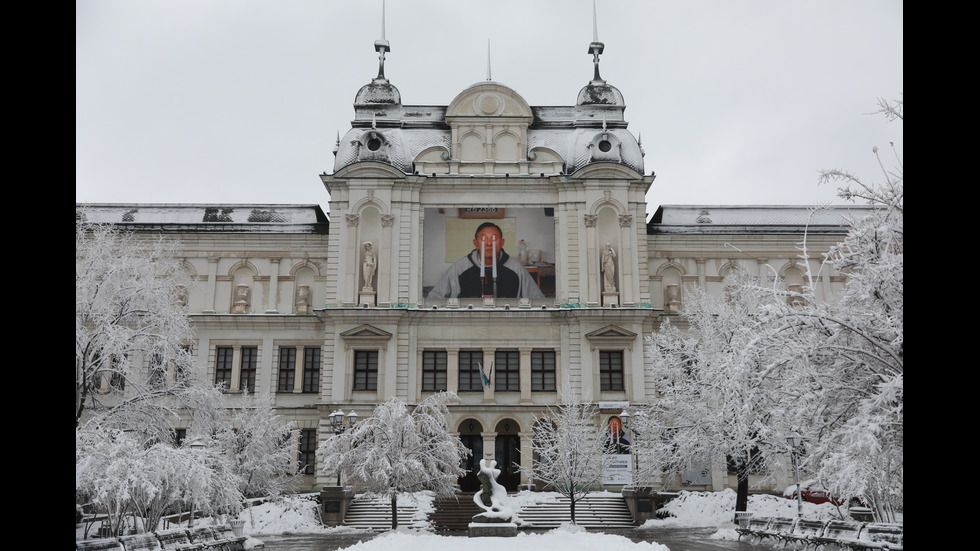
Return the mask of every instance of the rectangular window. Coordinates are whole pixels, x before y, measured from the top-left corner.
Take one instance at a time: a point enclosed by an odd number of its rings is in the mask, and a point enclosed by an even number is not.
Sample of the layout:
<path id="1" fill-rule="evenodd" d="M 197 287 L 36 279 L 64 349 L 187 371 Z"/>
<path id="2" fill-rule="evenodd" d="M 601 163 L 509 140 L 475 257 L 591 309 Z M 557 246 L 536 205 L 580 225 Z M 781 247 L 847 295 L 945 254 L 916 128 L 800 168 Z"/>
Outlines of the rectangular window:
<path id="1" fill-rule="evenodd" d="M 304 349 L 304 370 L 303 393 L 319 393 L 320 389 L 320 357 L 321 349 L 314 347 L 308 347 Z"/>
<path id="2" fill-rule="evenodd" d="M 280 348 L 278 371 L 278 379 L 277 392 L 292 392 L 295 386 L 296 348 L 288 347 L 290 348 Z"/>
<path id="3" fill-rule="evenodd" d="M 310 475 L 314 474 L 315 468 L 316 436 L 316 429 L 301 429 L 300 433 L 299 452 L 300 473 Z"/>
<path id="4" fill-rule="evenodd" d="M 226 391 L 230 387 L 232 373 L 233 351 L 233 347 L 216 347 L 215 375 L 215 384 L 222 384 Z"/>
<path id="5" fill-rule="evenodd" d="M 624 390 L 623 355 L 623 351 L 599 351 L 600 369 L 600 390 L 619 391 Z"/>
<path id="6" fill-rule="evenodd" d="M 513 351 L 499 350 L 495 352 L 494 368 L 495 374 L 495 391 L 519 391 L 520 368 L 519 367 L 519 351 Z"/>
<path id="7" fill-rule="evenodd" d="M 556 355 L 554 351 L 531 351 L 531 391 L 556 391 Z"/>
<path id="8" fill-rule="evenodd" d="M 377 390 L 378 360 L 378 350 L 368 351 L 354 351 L 354 377 L 353 390 Z"/>
<path id="9" fill-rule="evenodd" d="M 186 438 L 186 433 L 187 429 L 183 428 L 174 429 L 173 436 L 173 443 L 175 447 L 180 447 Z"/>
<path id="10" fill-rule="evenodd" d="M 459 351 L 459 391 L 482 391 L 483 387 L 482 375 L 480 371 L 483 359 L 483 355 L 482 351 Z"/>
<path id="11" fill-rule="evenodd" d="M 423 358 L 422 383 L 422 391 L 440 391 L 447 390 L 447 353 L 444 351 L 423 351 Z"/>
<path id="12" fill-rule="evenodd" d="M 242 347 L 241 351 L 242 355 L 242 362 L 240 374 L 240 383 L 239 388 L 250 393 L 254 393 L 257 371 L 258 352 L 257 347 Z"/>

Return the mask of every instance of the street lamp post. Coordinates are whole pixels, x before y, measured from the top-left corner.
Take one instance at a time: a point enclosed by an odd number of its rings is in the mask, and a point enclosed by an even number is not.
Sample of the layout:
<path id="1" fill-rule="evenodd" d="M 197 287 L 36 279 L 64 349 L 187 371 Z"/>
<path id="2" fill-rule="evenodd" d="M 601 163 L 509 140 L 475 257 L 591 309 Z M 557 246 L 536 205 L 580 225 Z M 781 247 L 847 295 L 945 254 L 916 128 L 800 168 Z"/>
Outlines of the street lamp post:
<path id="1" fill-rule="evenodd" d="M 802 488 L 800 487 L 799 472 L 799 467 L 797 457 L 798 450 L 802 447 L 805 439 L 799 435 L 791 435 L 786 438 L 787 442 L 791 448 L 791 458 L 794 471 L 796 487 L 796 492 L 798 507 L 798 518 L 802 518 Z"/>
<path id="2" fill-rule="evenodd" d="M 201 438 L 196 438 L 187 445 L 192 450 L 195 455 L 199 454 L 201 450 L 205 450 L 207 446 Z M 190 516 L 188 526 L 189 529 L 193 527 L 195 511 L 194 512 L 195 499 L 192 497 L 190 508 Z"/>
<path id="3" fill-rule="evenodd" d="M 343 434 L 348 428 L 353 428 L 357 420 L 358 416 L 353 410 L 345 416 L 342 410 L 338 409 L 329 415 L 329 420 L 333 428 L 335 435 Z M 338 467 L 337 476 L 337 486 L 341 486 L 341 473 Z"/>

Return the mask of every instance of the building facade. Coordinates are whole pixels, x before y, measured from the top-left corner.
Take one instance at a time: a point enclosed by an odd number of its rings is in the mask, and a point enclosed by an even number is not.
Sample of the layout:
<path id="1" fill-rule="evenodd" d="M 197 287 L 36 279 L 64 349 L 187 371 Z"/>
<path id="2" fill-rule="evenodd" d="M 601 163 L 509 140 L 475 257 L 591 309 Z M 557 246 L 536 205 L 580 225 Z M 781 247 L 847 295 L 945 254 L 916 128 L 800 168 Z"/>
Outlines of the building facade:
<path id="1" fill-rule="evenodd" d="M 398 89 L 383 76 L 385 41 L 377 41 L 381 62 L 378 76 L 356 92 L 352 127 L 337 140 L 333 173 L 320 175 L 329 200 L 329 219 L 317 205 L 78 204 L 90 221 L 114 223 L 136 231 L 168 234 L 182 241 L 185 266 L 196 284 L 185 297 L 197 333 L 193 352 L 215 382 L 225 383 L 230 407 L 243 391 L 274 394 L 278 413 L 301 429 L 296 454 L 305 466 L 307 490 L 335 484 L 335 474 L 318 472 L 312 451 L 335 432 L 327 416 L 338 410 L 369 417 L 375 405 L 393 396 L 413 404 L 434 392 L 449 390 L 460 397 L 450 408 L 450 427 L 474 453 L 473 463 L 491 457 L 504 467 L 500 482 L 512 490 L 527 482 L 516 470 L 531 448 L 533 424 L 565 389 L 600 407 L 603 427 L 626 407 L 655 399 L 655 389 L 645 374 L 647 341 L 665 317 L 679 315 L 687 290 L 699 285 L 720 294 L 723 276 L 736 266 L 800 286 L 807 268 L 800 263 L 798 246 L 806 230 L 810 249 L 826 249 L 845 235 L 841 211 L 810 212 L 807 207 L 662 206 L 648 219 L 646 196 L 656 176 L 645 168 L 643 148 L 627 127 L 623 94 L 598 76 L 599 42 L 589 45 L 597 68 L 572 105 L 534 107 L 509 86 L 488 79 L 462 90 L 448 106 L 402 105 Z M 718 490 L 737 485 L 722 461 L 693 476 L 665 482 L 668 486 Z M 504 250 L 498 262 L 480 268 L 477 229 L 489 222 L 497 227 L 490 250 Z M 818 300 L 839 291 L 843 279 L 823 269 L 815 287 Z M 463 289 L 465 277 L 480 283 L 476 294 Z M 476 481 L 467 476 L 459 485 L 466 490 Z"/>

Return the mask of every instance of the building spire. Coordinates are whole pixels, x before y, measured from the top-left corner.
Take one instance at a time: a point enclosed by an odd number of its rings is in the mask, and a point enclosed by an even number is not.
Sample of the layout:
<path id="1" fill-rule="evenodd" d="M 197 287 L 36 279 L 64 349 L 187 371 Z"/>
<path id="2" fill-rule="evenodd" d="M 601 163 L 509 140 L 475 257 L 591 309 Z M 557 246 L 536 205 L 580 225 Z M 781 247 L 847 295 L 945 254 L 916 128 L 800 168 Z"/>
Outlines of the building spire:
<path id="1" fill-rule="evenodd" d="M 589 47 L 588 53 L 592 54 L 594 58 L 594 82 L 603 82 L 600 76 L 599 67 L 599 57 L 604 48 L 604 44 L 598 40 L 596 9 L 595 0 L 593 0 L 593 40 Z"/>
<path id="2" fill-rule="evenodd" d="M 492 81 L 491 74 L 491 65 L 490 44 L 490 40 L 488 37 L 487 56 L 487 74 L 486 81 Z"/>
<path id="3" fill-rule="evenodd" d="M 375 49 L 379 55 L 379 71 L 377 79 L 380 80 L 386 80 L 384 74 L 384 63 L 385 53 L 391 51 L 389 43 L 385 38 L 385 0 L 382 0 L 381 38 L 374 43 Z"/>

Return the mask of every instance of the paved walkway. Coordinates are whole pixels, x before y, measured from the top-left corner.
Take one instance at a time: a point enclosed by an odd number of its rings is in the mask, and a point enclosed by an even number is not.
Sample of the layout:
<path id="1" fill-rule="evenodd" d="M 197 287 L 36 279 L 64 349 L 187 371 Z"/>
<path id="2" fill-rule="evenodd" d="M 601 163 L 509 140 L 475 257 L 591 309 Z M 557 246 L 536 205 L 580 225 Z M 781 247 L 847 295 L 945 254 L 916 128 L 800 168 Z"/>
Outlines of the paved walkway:
<path id="1" fill-rule="evenodd" d="M 714 528 L 658 528 L 650 530 L 610 530 L 606 532 L 622 535 L 634 541 L 646 541 L 659 543 L 666 546 L 672 551 L 772 551 L 773 547 L 765 544 L 758 545 L 743 541 L 710 540 L 709 536 L 718 530 Z M 345 548 L 377 536 L 376 533 L 366 532 L 362 534 L 257 536 L 256 538 L 264 542 L 263 551 L 332 551 Z M 466 534 L 451 534 L 461 538 L 461 549 L 465 549 Z"/>

